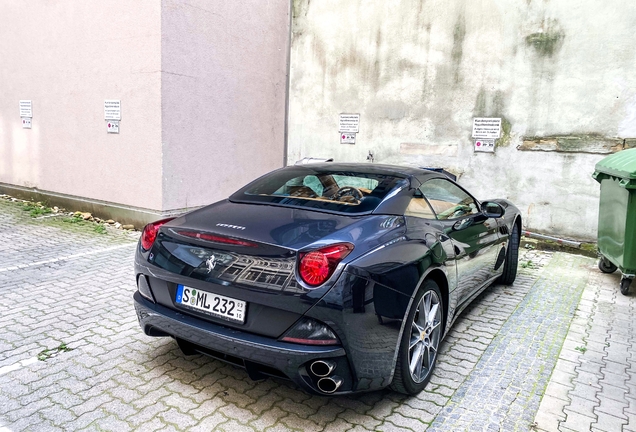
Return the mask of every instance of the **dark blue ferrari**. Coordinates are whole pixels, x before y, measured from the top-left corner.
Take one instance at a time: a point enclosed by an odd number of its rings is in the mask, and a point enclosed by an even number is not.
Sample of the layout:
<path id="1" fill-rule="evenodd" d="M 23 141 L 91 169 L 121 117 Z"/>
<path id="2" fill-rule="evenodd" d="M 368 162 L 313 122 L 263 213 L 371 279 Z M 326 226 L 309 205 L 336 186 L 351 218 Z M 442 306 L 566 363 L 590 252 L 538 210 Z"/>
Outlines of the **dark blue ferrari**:
<path id="1" fill-rule="evenodd" d="M 521 221 L 519 210 L 506 199 L 479 201 L 442 173 L 421 169 L 386 165 L 325 163 L 286 167 L 263 176 L 222 201 L 174 218 L 151 223 L 144 228 L 134 260 L 138 290 L 133 296 L 140 325 L 148 336 L 172 336 L 185 354 L 202 353 L 245 368 L 250 377 L 258 379 L 268 376 L 288 378 L 310 392 L 326 395 L 366 391 L 388 387 L 411 395 L 423 390 L 431 376 L 441 341 L 461 311 L 491 283 L 512 284 L 516 278 Z"/>

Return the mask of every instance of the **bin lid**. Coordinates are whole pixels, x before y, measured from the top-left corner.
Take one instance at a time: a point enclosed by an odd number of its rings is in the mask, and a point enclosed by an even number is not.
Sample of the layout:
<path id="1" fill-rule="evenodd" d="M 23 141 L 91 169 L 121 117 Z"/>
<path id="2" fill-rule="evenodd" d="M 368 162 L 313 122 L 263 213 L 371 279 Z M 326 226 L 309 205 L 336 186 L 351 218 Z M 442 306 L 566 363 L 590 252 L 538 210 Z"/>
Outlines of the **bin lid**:
<path id="1" fill-rule="evenodd" d="M 622 180 L 621 185 L 628 188 L 636 188 L 636 148 L 632 148 L 615 153 L 604 158 L 596 164 L 593 176 L 599 182 L 606 178 L 615 177 Z"/>

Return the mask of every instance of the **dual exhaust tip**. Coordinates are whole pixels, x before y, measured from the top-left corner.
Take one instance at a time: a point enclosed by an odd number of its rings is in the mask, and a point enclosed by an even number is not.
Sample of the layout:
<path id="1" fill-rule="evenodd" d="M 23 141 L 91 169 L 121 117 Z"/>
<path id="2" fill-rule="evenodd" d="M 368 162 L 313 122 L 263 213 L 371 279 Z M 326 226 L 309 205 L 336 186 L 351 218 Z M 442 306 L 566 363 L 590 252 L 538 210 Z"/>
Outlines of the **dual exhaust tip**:
<path id="1" fill-rule="evenodd" d="M 338 390 L 338 389 L 342 384 L 344 380 L 340 377 L 335 375 L 331 376 L 337 365 L 333 360 L 317 360 L 310 364 L 310 370 L 312 374 L 319 378 L 316 385 L 320 391 L 327 394 L 331 394 Z"/>

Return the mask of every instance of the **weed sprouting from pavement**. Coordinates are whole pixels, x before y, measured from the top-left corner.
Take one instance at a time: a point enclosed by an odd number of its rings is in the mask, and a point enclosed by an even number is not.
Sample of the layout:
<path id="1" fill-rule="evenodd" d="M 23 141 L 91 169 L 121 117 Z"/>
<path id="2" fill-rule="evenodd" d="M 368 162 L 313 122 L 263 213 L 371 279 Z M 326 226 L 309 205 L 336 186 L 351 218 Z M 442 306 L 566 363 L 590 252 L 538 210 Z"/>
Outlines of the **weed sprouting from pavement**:
<path id="1" fill-rule="evenodd" d="M 38 360 L 43 361 L 44 361 L 59 354 L 59 353 L 64 352 L 72 351 L 73 349 L 69 347 L 65 343 L 61 343 L 59 346 L 52 349 L 46 349 L 40 352 L 37 356 Z"/>
<path id="2" fill-rule="evenodd" d="M 580 351 L 578 352 L 585 353 L 587 350 L 587 348 L 583 346 L 578 346 L 574 348 L 576 349 L 574 350 Z"/>
<path id="3" fill-rule="evenodd" d="M 93 230 L 99 234 L 106 234 L 107 232 L 105 226 L 101 225 L 96 225 Z"/>
<path id="4" fill-rule="evenodd" d="M 84 224 L 84 221 L 82 217 L 80 216 L 75 216 L 71 217 L 62 219 L 63 221 L 64 222 L 74 224 Z"/>
<path id="5" fill-rule="evenodd" d="M 527 260 L 529 261 L 520 263 L 521 267 L 526 268 L 528 268 L 532 269 L 537 267 L 536 266 L 533 262 L 532 260 Z"/>
<path id="6" fill-rule="evenodd" d="M 22 204 L 22 209 L 29 212 L 30 216 L 34 218 L 38 217 L 43 215 L 52 213 L 52 210 L 46 206 L 40 204 L 38 203 L 26 202 Z"/>

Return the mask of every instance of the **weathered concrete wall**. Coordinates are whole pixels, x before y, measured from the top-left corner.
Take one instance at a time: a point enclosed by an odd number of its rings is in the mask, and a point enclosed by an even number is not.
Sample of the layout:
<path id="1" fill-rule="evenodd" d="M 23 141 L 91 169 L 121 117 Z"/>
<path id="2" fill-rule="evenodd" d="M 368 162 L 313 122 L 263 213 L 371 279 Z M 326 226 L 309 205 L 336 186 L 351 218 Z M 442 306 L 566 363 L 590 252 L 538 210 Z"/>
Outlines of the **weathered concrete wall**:
<path id="1" fill-rule="evenodd" d="M 632 143 L 636 133 L 636 35 L 636 3 L 629 0 L 564 0 L 556 2 L 537 0 L 404 0 L 400 2 L 368 2 L 360 0 L 294 0 L 293 8 L 288 162 L 307 156 L 334 157 L 340 161 L 364 161 L 371 150 L 376 162 L 445 167 L 460 175 L 458 180 L 481 199 L 503 197 L 511 199 L 524 211 L 526 228 L 560 236 L 592 240 L 596 235 L 599 185 L 590 178 L 596 162 L 608 152 Z M 502 117 L 504 131 L 494 154 L 474 153 L 471 135 L 473 117 Z M 339 144 L 338 121 L 339 113 L 361 113 L 360 130 L 355 145 Z"/>
<path id="2" fill-rule="evenodd" d="M 153 0 L 136 1 L 133 8 L 128 1 L 57 1 L 35 0 L 3 2 L 0 17 L 0 150 L 0 183 L 8 184 L 150 209 L 161 209 L 161 109 L 160 92 L 161 6 Z M 104 118 L 104 99 L 121 99 L 122 118 L 119 136 L 107 134 Z M 23 129 L 18 108 L 20 99 L 32 100 L 33 110 L 32 129 Z"/>
<path id="3" fill-rule="evenodd" d="M 162 121 L 164 209 L 168 210 L 203 205 L 224 198 L 249 181 L 284 164 L 284 145 L 287 61 L 289 42 L 289 22 L 290 4 L 288 0 L 279 0 L 238 2 L 197 0 L 191 1 L 163 0 L 162 6 Z"/>

